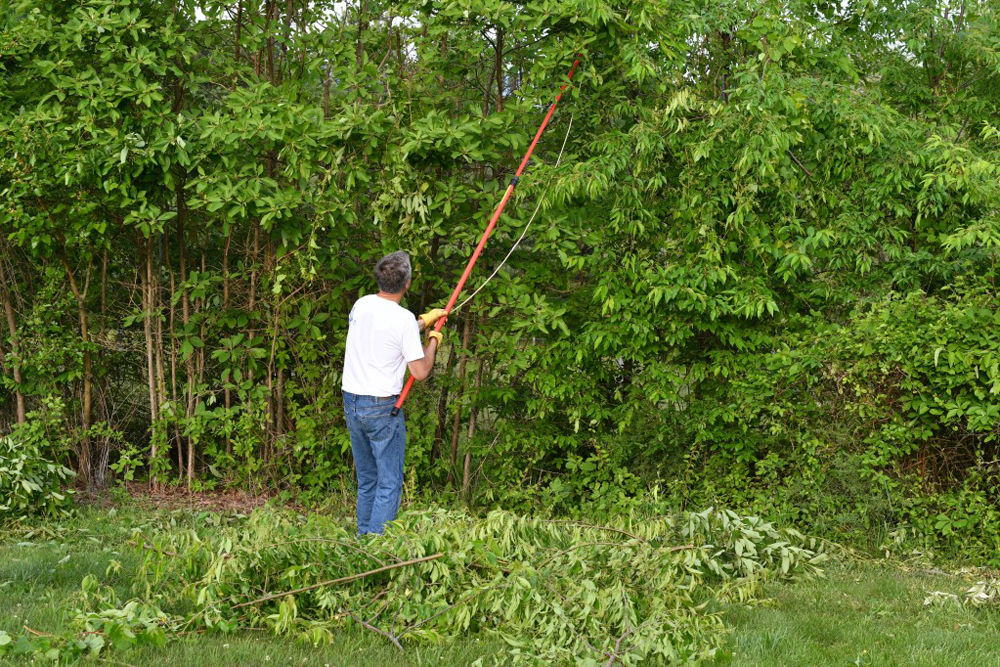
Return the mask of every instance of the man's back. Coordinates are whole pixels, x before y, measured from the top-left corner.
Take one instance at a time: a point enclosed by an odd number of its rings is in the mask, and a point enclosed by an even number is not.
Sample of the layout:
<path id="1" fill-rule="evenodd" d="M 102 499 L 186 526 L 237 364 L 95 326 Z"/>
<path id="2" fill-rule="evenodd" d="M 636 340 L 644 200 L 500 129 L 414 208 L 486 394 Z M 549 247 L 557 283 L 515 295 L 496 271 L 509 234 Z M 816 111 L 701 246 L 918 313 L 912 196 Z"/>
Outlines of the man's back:
<path id="1" fill-rule="evenodd" d="M 396 395 L 401 391 L 407 362 L 416 361 L 424 357 L 417 321 L 412 313 L 391 300 L 373 294 L 362 297 L 355 304 L 350 314 L 342 386 L 344 391 L 360 395 L 384 397 Z"/>

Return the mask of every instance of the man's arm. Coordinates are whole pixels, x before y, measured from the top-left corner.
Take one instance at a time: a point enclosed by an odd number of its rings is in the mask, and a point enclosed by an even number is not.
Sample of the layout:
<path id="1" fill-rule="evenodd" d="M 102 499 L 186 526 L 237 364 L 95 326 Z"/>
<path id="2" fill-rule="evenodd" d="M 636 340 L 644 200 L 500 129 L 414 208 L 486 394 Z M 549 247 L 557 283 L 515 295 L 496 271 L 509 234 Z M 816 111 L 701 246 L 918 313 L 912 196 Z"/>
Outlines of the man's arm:
<path id="1" fill-rule="evenodd" d="M 421 381 L 427 378 L 430 374 L 434 366 L 436 351 L 442 335 L 438 332 L 429 332 L 430 337 L 427 344 L 424 348 L 424 358 L 412 361 L 407 364 L 411 374 L 416 381 Z"/>

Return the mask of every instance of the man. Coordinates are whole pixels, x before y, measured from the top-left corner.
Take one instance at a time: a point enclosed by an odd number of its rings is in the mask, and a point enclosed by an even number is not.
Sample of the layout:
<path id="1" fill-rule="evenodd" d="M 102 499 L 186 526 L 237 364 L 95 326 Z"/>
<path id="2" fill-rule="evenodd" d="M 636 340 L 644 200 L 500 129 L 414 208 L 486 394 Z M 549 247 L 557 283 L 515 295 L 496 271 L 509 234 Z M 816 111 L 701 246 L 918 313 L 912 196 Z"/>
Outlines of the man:
<path id="1" fill-rule="evenodd" d="M 405 422 L 401 411 L 394 417 L 390 414 L 402 388 L 406 367 L 417 381 L 423 381 L 431 372 L 442 335 L 429 329 L 446 313 L 443 309 L 434 309 L 418 318 L 398 304 L 411 283 L 411 266 L 408 254 L 399 250 L 380 259 L 375 266 L 375 277 L 380 292 L 364 296 L 356 302 L 350 314 L 342 385 L 346 420 L 350 435 L 358 482 L 357 525 L 359 534 L 382 534 L 385 523 L 397 516 L 404 478 Z M 427 346 L 421 347 L 420 332 L 428 329 Z"/>

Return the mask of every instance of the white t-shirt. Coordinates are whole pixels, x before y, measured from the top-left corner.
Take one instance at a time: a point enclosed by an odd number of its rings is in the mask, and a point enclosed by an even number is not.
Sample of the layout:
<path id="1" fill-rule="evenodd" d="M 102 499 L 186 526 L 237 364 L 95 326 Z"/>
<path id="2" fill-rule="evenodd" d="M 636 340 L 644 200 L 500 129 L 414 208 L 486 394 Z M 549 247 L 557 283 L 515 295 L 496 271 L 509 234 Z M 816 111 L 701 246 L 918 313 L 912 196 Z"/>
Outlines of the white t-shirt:
<path id="1" fill-rule="evenodd" d="M 342 386 L 343 390 L 354 394 L 381 397 L 393 396 L 401 392 L 407 362 L 419 360 L 424 357 L 417 320 L 411 312 L 392 301 L 373 294 L 360 298 L 355 304 L 350 314 Z"/>

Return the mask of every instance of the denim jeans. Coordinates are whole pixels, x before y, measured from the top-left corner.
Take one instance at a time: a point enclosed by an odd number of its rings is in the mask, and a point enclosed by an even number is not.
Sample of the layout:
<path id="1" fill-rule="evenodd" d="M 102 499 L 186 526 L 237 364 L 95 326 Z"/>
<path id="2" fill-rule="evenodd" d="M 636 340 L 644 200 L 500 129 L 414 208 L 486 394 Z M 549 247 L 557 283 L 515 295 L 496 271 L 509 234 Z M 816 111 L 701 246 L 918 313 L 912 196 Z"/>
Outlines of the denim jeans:
<path id="1" fill-rule="evenodd" d="M 394 519 L 398 513 L 404 477 L 405 435 L 405 422 L 402 410 L 394 418 L 391 413 L 397 397 L 376 397 L 353 394 L 345 391 L 343 395 L 346 422 L 349 430 L 358 484 L 357 511 L 357 525 L 359 534 L 373 533 L 382 534 L 385 523 Z"/>

